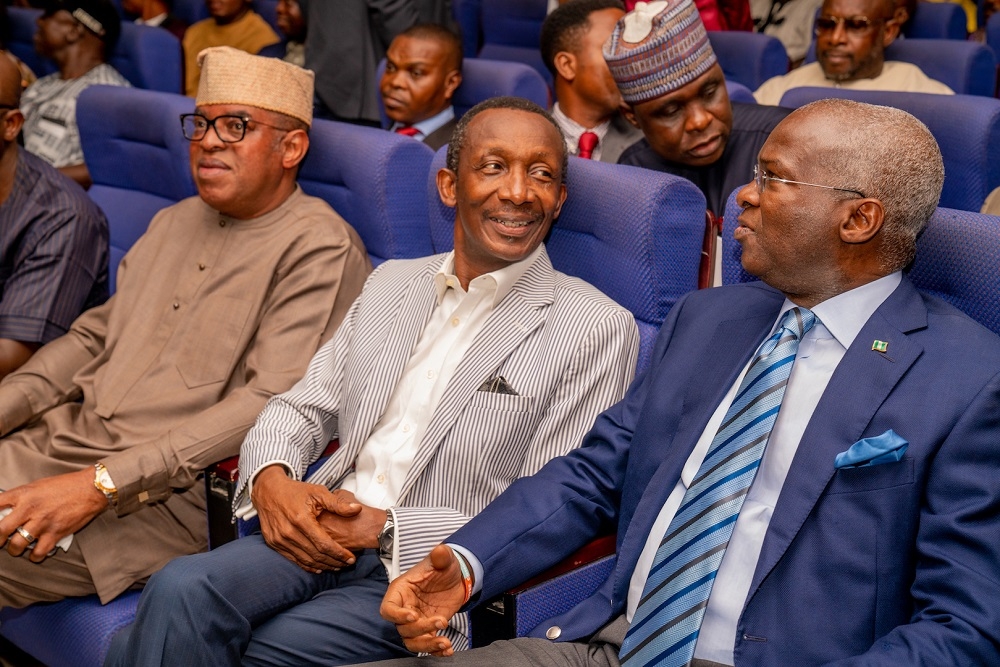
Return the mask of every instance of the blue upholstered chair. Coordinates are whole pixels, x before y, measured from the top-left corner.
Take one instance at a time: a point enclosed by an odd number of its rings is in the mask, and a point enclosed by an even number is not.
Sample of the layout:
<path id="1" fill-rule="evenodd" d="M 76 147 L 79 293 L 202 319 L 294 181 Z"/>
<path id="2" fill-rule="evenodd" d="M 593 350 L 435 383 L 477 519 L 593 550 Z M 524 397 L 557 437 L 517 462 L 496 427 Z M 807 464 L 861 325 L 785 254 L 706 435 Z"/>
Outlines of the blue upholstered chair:
<path id="1" fill-rule="evenodd" d="M 756 101 L 750 88 L 743 84 L 726 78 L 725 84 L 731 102 L 738 102 L 742 103 L 755 104 Z"/>
<path id="2" fill-rule="evenodd" d="M 634 314 L 640 333 L 639 371 L 648 364 L 653 342 L 660 325 L 677 298 L 697 288 L 705 224 L 705 201 L 703 195 L 687 180 L 654 171 L 572 157 L 567 177 L 568 198 L 546 244 L 554 268 L 586 280 Z M 453 249 L 454 210 L 441 203 L 436 186 L 436 174 L 445 163 L 445 147 L 434 156 L 427 182 L 431 230 L 435 253 Z"/>
<path id="3" fill-rule="evenodd" d="M 735 31 L 708 31 L 709 40 L 727 79 L 735 81 L 753 90 L 772 77 L 788 73 L 788 56 L 782 43 L 774 37 L 760 33 Z"/>
<path id="4" fill-rule="evenodd" d="M 549 88 L 535 70 L 521 63 L 477 58 L 464 58 L 462 71 L 463 79 L 452 100 L 457 118 L 481 101 L 497 96 L 508 95 L 526 98 L 545 108 L 549 107 Z M 391 122 L 385 114 L 380 91 L 376 91 L 380 116 L 383 127 L 389 128 Z M 378 64 L 376 80 L 380 80 L 385 68 L 385 59 Z"/>
<path id="5" fill-rule="evenodd" d="M 1000 55 L 1000 11 L 990 16 L 986 23 L 986 44 L 993 50 L 995 54 Z"/>
<path id="6" fill-rule="evenodd" d="M 89 191 L 90 197 L 101 207 L 108 219 L 110 235 L 109 271 L 110 287 L 114 291 L 118 264 L 129 248 L 145 231 L 152 217 L 161 209 L 196 193 L 188 161 L 188 143 L 182 135 L 178 115 L 194 111 L 194 101 L 181 95 L 109 86 L 93 86 L 82 93 L 78 101 L 77 119 L 87 166 L 94 184 Z"/>
<path id="7" fill-rule="evenodd" d="M 966 13 L 960 4 L 949 2 L 931 2 L 922 0 L 916 3 L 916 7 L 913 15 L 904 27 L 903 32 L 907 38 L 926 39 L 941 39 L 964 40 L 968 38 Z"/>
<path id="8" fill-rule="evenodd" d="M 324 199 L 356 229 L 364 242 L 369 255 L 375 265 L 389 258 L 411 258 L 432 254 L 426 213 L 427 207 L 425 177 L 434 152 L 420 142 L 382 130 L 337 122 L 316 119 L 310 132 L 310 151 L 299 172 L 299 182 L 306 193 Z"/>
<path id="9" fill-rule="evenodd" d="M 1000 184 L 1000 99 L 961 95 L 951 96 L 916 93 L 901 93 L 878 91 L 852 91 L 828 88 L 800 88 L 788 91 L 782 98 L 781 106 L 796 108 L 817 99 L 839 97 L 899 108 L 911 113 L 928 126 L 940 146 L 944 160 L 946 176 L 940 206 L 978 212 L 989 193 Z M 933 40 L 942 44 L 946 40 Z"/>
<path id="10" fill-rule="evenodd" d="M 466 57 L 478 57 L 486 59 L 520 62 L 529 65 L 539 73 L 548 85 L 552 83 L 551 74 L 544 65 L 539 48 L 541 26 L 547 14 L 547 0 L 463 0 L 455 10 L 463 39 L 463 51 Z"/>
<path id="11" fill-rule="evenodd" d="M 946 300 L 989 329 L 1000 334 L 1000 254 L 1000 217 L 946 208 L 937 208 L 917 242 L 917 254 L 907 274 L 917 288 Z M 744 271 L 740 263 L 741 245 L 732 238 L 739 212 L 734 192 L 727 201 L 722 240 L 722 276 L 724 284 L 752 281 L 754 277 Z"/>
<path id="12" fill-rule="evenodd" d="M 39 77 L 56 71 L 54 63 L 43 58 L 34 51 L 33 37 L 37 29 L 37 21 L 43 10 L 17 7 L 8 7 L 9 28 L 10 32 L 5 48 L 21 60 Z"/>
<path id="13" fill-rule="evenodd" d="M 182 92 L 182 56 L 180 42 L 172 33 L 161 28 L 135 24 L 131 22 L 122 22 L 120 38 L 109 62 L 135 87 L 145 89 L 178 94 Z"/>

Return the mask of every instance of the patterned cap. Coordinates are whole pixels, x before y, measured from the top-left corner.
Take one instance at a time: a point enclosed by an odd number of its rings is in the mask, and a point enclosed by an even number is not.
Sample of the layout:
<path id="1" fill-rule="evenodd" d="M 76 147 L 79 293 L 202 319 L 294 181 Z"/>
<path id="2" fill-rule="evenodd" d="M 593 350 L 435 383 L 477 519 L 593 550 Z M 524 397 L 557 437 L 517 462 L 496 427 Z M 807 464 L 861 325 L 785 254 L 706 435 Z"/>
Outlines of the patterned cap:
<path id="1" fill-rule="evenodd" d="M 120 24 L 121 18 L 115 6 L 108 0 L 47 0 L 41 4 L 47 16 L 64 9 L 81 24 L 105 43 L 107 54 L 114 47 L 120 35 Z"/>
<path id="2" fill-rule="evenodd" d="M 621 19 L 603 49 L 603 55 L 625 101 L 630 104 L 651 100 L 683 87 L 709 70 L 717 61 L 698 11 L 692 0 L 659 0 L 652 2 L 638 2 L 633 10 Z"/>
<path id="3" fill-rule="evenodd" d="M 274 58 L 253 55 L 231 47 L 223 46 L 203 49 L 198 55 L 198 63 L 202 70 L 196 100 L 198 106 L 225 104 L 247 105 L 283 114 L 300 120 L 311 126 L 313 109 L 314 72 Z"/>

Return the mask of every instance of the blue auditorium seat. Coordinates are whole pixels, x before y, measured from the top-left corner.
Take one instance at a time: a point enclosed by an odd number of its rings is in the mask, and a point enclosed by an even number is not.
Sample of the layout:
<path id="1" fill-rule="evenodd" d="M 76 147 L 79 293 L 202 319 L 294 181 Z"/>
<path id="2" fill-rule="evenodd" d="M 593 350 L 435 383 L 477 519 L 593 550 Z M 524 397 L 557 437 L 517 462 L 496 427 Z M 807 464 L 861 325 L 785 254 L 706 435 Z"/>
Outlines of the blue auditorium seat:
<path id="1" fill-rule="evenodd" d="M 964 40 L 968 38 L 966 13 L 960 4 L 949 2 L 932 2 L 923 0 L 916 3 L 916 7 L 913 15 L 904 27 L 903 32 L 907 38 L 928 39 L 943 39 Z"/>
<path id="2" fill-rule="evenodd" d="M 188 145 L 181 132 L 179 114 L 193 112 L 194 101 L 181 95 L 110 86 L 93 86 L 82 93 L 78 101 L 77 117 L 86 163 L 94 184 L 87 193 L 101 207 L 108 219 L 110 235 L 109 269 L 110 287 L 114 292 L 118 264 L 129 248 L 145 231 L 152 217 L 161 209 L 196 193 L 189 166 Z"/>
<path id="3" fill-rule="evenodd" d="M 651 170 L 572 157 L 567 177 L 568 197 L 547 241 L 547 249 L 555 269 L 585 279 L 634 314 L 640 332 L 640 348 L 637 374 L 647 366 L 657 331 L 677 298 L 697 288 L 705 226 L 705 200 L 699 190 L 687 180 Z M 441 202 L 437 194 L 436 173 L 446 163 L 444 146 L 434 157 L 427 182 L 431 232 L 435 253 L 452 250 L 455 212 Z"/>
<path id="4" fill-rule="evenodd" d="M 457 119 L 479 102 L 493 97 L 507 95 L 526 98 L 545 108 L 549 107 L 549 90 L 545 83 L 533 69 L 521 63 L 471 58 L 465 58 L 462 69 L 463 81 L 456 91 L 452 100 Z M 380 91 L 376 91 L 382 125 L 387 128 L 392 124 L 385 114 Z M 376 81 L 380 80 L 385 69 L 385 59 L 378 64 Z"/>
<path id="5" fill-rule="evenodd" d="M 995 333 L 1000 334 L 1000 256 L 1000 217 L 973 212 L 939 207 L 932 216 L 925 230 L 918 239 L 916 256 L 908 272 L 909 277 L 918 289 L 946 300 Z M 722 239 L 722 274 L 724 284 L 757 280 L 744 271 L 740 263 L 741 245 L 732 238 L 740 208 L 736 204 L 734 191 L 727 202 Z"/>
<path id="6" fill-rule="evenodd" d="M 772 77 L 787 74 L 789 65 L 788 56 L 782 43 L 774 37 L 760 33 L 736 31 L 708 31 L 709 40 L 727 79 L 735 81 L 753 90 Z"/>
<path id="7" fill-rule="evenodd" d="M 547 14 L 547 0 L 463 0 L 455 11 L 463 39 L 463 51 L 466 57 L 479 57 L 485 59 L 521 62 L 530 66 L 540 74 L 548 86 L 552 84 L 551 74 L 544 65 L 539 46 L 541 27 Z"/>
<path id="8" fill-rule="evenodd" d="M 750 88 L 743 84 L 726 78 L 725 84 L 731 102 L 735 102 L 751 104 L 756 104 L 756 101 Z"/>
<path id="9" fill-rule="evenodd" d="M 1000 100 L 985 97 L 960 95 L 953 96 L 916 93 L 902 93 L 879 91 L 853 91 L 829 88 L 798 88 L 786 92 L 781 101 L 782 106 L 796 108 L 814 100 L 832 97 L 838 97 L 899 108 L 911 113 L 928 126 L 941 148 L 945 166 L 945 180 L 940 205 L 945 207 L 973 211 L 978 211 L 989 193 L 1000 184 Z M 946 40 L 932 40 L 942 44 Z"/>
<path id="10" fill-rule="evenodd" d="M 37 29 L 37 19 L 42 15 L 42 10 L 38 9 L 15 7 L 8 7 L 7 11 L 9 20 L 10 36 L 4 47 L 27 65 L 39 78 L 56 70 L 55 64 L 51 61 L 41 57 L 34 49 L 33 37 Z"/>

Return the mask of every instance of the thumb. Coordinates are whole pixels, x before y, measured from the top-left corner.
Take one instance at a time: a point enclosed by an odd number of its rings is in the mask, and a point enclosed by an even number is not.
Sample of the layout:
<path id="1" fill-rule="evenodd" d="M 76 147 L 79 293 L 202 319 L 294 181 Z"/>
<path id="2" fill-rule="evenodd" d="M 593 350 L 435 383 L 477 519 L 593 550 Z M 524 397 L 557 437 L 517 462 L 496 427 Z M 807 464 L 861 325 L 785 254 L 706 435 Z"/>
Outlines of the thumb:
<path id="1" fill-rule="evenodd" d="M 434 570 L 440 571 L 444 571 L 454 564 L 457 565 L 456 555 L 450 547 L 444 544 L 439 544 L 429 553 L 430 563 Z"/>
<path id="2" fill-rule="evenodd" d="M 352 495 L 340 494 L 325 490 L 318 495 L 318 501 L 322 508 L 328 511 L 343 517 L 351 517 L 357 515 L 362 511 L 363 507 Z"/>

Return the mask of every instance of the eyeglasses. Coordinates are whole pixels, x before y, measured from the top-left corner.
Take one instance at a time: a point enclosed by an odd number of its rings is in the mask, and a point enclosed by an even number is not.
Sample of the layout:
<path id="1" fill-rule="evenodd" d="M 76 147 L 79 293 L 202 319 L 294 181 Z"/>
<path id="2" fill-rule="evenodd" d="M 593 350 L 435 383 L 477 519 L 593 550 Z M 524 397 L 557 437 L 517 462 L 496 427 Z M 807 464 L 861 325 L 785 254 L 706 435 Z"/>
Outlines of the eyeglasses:
<path id="1" fill-rule="evenodd" d="M 883 21 L 887 22 L 894 19 L 872 19 L 862 16 L 844 17 L 822 16 L 816 19 L 814 26 L 814 30 L 815 34 L 828 33 L 833 32 L 842 23 L 846 32 L 854 34 L 861 34 L 865 33 L 878 23 Z"/>
<path id="2" fill-rule="evenodd" d="M 794 184 L 853 193 L 861 197 L 866 197 L 861 191 L 845 188 L 803 182 L 779 178 L 767 174 L 767 172 L 759 167 L 759 165 L 755 165 L 753 177 L 758 190 L 758 194 L 762 194 L 766 187 L 767 182 L 772 181 L 790 184 Z"/>
<path id="3" fill-rule="evenodd" d="M 209 128 L 214 128 L 216 133 L 220 140 L 226 143 L 236 143 L 244 139 L 248 124 L 252 123 L 269 127 L 286 132 L 291 130 L 239 115 L 221 115 L 211 120 L 201 114 L 184 114 L 180 116 L 183 135 L 188 141 L 201 141 L 206 135 Z"/>

